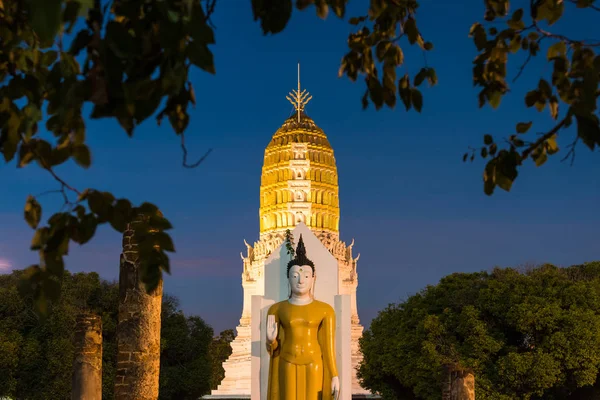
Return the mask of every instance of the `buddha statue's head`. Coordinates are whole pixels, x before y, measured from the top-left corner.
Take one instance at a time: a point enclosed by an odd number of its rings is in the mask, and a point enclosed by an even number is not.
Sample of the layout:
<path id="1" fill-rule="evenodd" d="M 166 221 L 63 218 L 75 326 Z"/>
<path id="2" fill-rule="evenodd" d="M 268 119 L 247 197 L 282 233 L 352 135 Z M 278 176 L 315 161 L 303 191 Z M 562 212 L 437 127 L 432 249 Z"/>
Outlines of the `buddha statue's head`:
<path id="1" fill-rule="evenodd" d="M 294 259 L 289 262 L 287 266 L 287 275 L 292 294 L 299 296 L 304 296 L 310 293 L 313 287 L 315 276 L 315 270 L 314 263 L 306 257 L 306 250 L 303 242 L 302 235 L 300 235 Z"/>

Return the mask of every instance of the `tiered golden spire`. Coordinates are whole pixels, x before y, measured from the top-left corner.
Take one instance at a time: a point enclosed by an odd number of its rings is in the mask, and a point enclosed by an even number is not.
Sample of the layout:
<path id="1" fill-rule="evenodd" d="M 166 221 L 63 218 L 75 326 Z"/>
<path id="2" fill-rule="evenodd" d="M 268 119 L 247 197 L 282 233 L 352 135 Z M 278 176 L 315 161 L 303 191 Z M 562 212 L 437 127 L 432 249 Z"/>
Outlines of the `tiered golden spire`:
<path id="1" fill-rule="evenodd" d="M 286 97 L 292 104 L 295 108 L 297 112 L 298 123 L 300 122 L 300 118 L 301 112 L 304 110 L 304 106 L 313 98 L 305 89 L 301 91 L 300 78 L 300 63 L 298 63 L 297 82 L 298 85 L 297 90 L 294 90 L 287 95 Z"/>
<path id="2" fill-rule="evenodd" d="M 307 116 L 302 114 L 306 105 L 313 97 L 300 87 L 300 67 L 298 63 L 298 87 L 286 97 L 294 106 L 297 115 L 291 115 L 275 133 L 265 151 L 261 182 L 259 218 L 260 218 L 260 235 L 284 234 L 287 229 L 293 229 L 300 221 L 316 232 L 325 232 L 337 237 L 339 233 L 339 192 L 337 170 L 333 150 L 324 132 Z"/>

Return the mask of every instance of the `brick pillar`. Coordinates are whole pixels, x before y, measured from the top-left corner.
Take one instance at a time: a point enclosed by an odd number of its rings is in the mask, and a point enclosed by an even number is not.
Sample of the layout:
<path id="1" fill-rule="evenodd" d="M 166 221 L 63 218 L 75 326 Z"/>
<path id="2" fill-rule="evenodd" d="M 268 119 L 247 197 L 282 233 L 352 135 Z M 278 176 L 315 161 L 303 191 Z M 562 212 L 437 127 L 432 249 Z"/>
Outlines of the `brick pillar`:
<path id="1" fill-rule="evenodd" d="M 442 391 L 442 400 L 475 400 L 475 379 L 473 373 L 469 371 L 447 367 L 446 366 L 445 373 L 446 379 Z"/>
<path id="2" fill-rule="evenodd" d="M 137 247 L 133 237 L 136 221 L 128 225 L 123 237 L 123 250 L 120 261 L 119 290 L 119 305 L 117 335 L 118 354 L 117 359 L 117 369 L 115 379 L 115 400 L 157 400 L 159 391 L 161 307 L 163 287 L 162 281 L 153 293 L 147 294 L 145 289 L 139 278 L 140 271 L 139 258 Z"/>
<path id="3" fill-rule="evenodd" d="M 75 350 L 75 358 L 73 362 L 72 385 L 71 400 L 102 400 L 102 320 L 98 315 L 85 313 L 77 316 L 76 321 L 74 340 Z"/>

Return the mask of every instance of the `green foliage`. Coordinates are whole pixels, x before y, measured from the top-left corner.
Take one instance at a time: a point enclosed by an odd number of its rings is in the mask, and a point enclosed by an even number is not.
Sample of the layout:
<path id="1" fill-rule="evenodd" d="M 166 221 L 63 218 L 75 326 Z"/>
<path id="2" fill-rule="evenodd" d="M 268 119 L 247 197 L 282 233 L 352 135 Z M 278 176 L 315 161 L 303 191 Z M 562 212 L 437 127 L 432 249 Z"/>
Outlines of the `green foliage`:
<path id="1" fill-rule="evenodd" d="M 443 368 L 447 366 L 474 372 L 478 399 L 506 400 L 511 399 L 597 399 L 600 359 L 600 261 L 566 268 L 546 265 L 523 272 L 512 269 L 495 269 L 490 273 L 452 274 L 442 279 L 438 285 L 430 286 L 399 304 L 390 305 L 375 318 L 359 343 L 365 358 L 359 368 L 359 376 L 366 387 L 381 394 L 385 399 L 440 399 L 443 379 Z"/>
<path id="2" fill-rule="evenodd" d="M 484 191 L 490 196 L 497 186 L 508 191 L 518 175 L 517 169 L 530 157 L 538 167 L 544 164 L 548 156 L 558 152 L 557 138 L 559 134 L 570 135 L 565 130 L 575 122 L 577 127 L 567 153 L 563 159 L 574 159 L 575 147 L 580 140 L 593 152 L 600 143 L 600 123 L 597 113 L 597 104 L 600 93 L 600 54 L 595 50 L 600 46 L 600 42 L 573 38 L 549 30 L 554 23 L 575 12 L 574 7 L 586 8 L 593 12 L 599 11 L 592 1 L 574 1 L 550 0 L 532 1 L 526 12 L 519 8 L 509 16 L 511 2 L 507 0 L 487 0 L 484 21 L 473 24 L 470 34 L 479 53 L 474 61 L 473 76 L 475 85 L 482 88 L 479 94 L 479 104 L 482 108 L 486 103 L 495 108 L 499 106 L 502 98 L 509 93 L 510 87 L 507 78 L 509 55 L 524 52 L 527 56 L 512 82 L 519 78 L 530 60 L 542 52 L 542 46 L 547 46 L 545 52 L 547 61 L 551 66 L 550 73 L 542 75 L 536 86 L 525 95 L 525 106 L 542 112 L 547 106 L 553 126 L 550 130 L 530 139 L 512 134 L 508 140 L 508 148 L 492 152 L 487 148 L 481 151 L 482 158 L 492 156 L 487 162 L 484 175 Z M 517 135 L 525 134 L 532 127 L 531 122 L 517 124 Z M 506 23 L 506 29 L 496 29 L 497 23 Z M 476 149 L 472 149 L 471 162 L 474 158 Z M 497 150 L 497 143 L 485 143 L 493 146 Z M 463 161 L 467 160 L 469 154 L 464 154 Z M 487 33 L 484 25 L 491 25 Z"/>
<path id="3" fill-rule="evenodd" d="M 437 77 L 435 69 L 425 66 L 415 75 L 412 86 L 408 74 L 397 80 L 396 70 L 404 64 L 405 60 L 404 53 L 399 43 L 405 37 L 410 45 L 417 44 L 424 53 L 433 49 L 433 44 L 425 41 L 417 26 L 416 13 L 418 6 L 417 1 L 409 1 L 397 2 L 380 0 L 372 1 L 366 15 L 350 18 L 350 24 L 356 26 L 356 32 L 351 33 L 348 39 L 349 52 L 343 57 L 339 72 L 340 76 L 346 75 L 351 81 L 356 81 L 359 75 L 364 75 L 367 88 L 362 99 L 362 108 L 367 108 L 370 100 L 378 110 L 385 105 L 391 108 L 395 107 L 398 95 L 407 110 L 413 108 L 418 112 L 422 111 L 423 99 L 421 92 L 416 88 L 426 79 L 430 86 L 437 84 Z"/>
<path id="4" fill-rule="evenodd" d="M 52 311 L 46 319 L 40 319 L 33 311 L 34 301 L 32 297 L 23 298 L 18 293 L 18 286 L 25 271 L 15 271 L 9 275 L 0 275 L 0 362 L 3 372 L 0 376 L 0 396 L 6 396 L 17 399 L 69 399 L 71 391 L 72 364 L 74 355 L 73 338 L 73 329 L 77 314 L 85 310 L 99 312 L 111 295 L 116 299 L 116 288 L 113 283 L 111 292 L 105 283 L 101 283 L 97 274 L 70 274 L 64 271 L 63 284 L 63 294 L 60 300 L 51 305 Z M 110 345 L 105 345 L 103 377 L 104 385 L 113 384 L 109 376 L 112 366 L 110 362 Z M 106 323 L 103 334 L 105 343 L 113 342 L 116 325 L 111 329 L 110 324 Z M 103 314 L 103 322 L 109 319 L 116 319 L 116 304 L 111 304 Z"/>
<path id="5" fill-rule="evenodd" d="M 34 298 L 20 296 L 17 288 L 22 279 L 23 271 L 15 271 L 9 275 L 0 275 L 0 378 L 0 398 L 6 396 L 16 399 L 46 400 L 51 399 L 70 399 L 72 366 L 74 354 L 73 333 L 76 317 L 81 312 L 94 312 L 102 317 L 103 339 L 103 400 L 112 400 L 117 359 L 116 334 L 118 315 L 118 285 L 113 282 L 102 281 L 96 273 L 64 273 L 61 299 L 51 305 L 52 312 L 44 319 L 40 319 L 34 311 Z M 186 317 L 180 312 L 177 298 L 166 295 L 163 299 L 161 334 L 161 354 L 160 399 L 173 400 L 197 399 L 208 392 L 215 380 L 223 371 L 221 364 L 231 352 L 230 342 L 233 338 L 233 332 L 229 329 L 213 340 L 213 330 L 203 320 L 195 316 Z"/>
<path id="6" fill-rule="evenodd" d="M 25 275 L 24 294 L 33 294 L 37 311 L 43 313 L 61 296 L 60 280 L 70 243 L 84 244 L 91 240 L 99 224 L 109 223 L 116 231 L 123 232 L 129 223 L 143 215 L 152 219 L 158 209 L 145 203 L 138 207 L 107 192 L 93 189 L 80 190 L 70 185 L 55 173 L 55 168 L 72 160 L 79 167 L 90 168 L 94 156 L 86 143 L 86 120 L 83 114 L 84 104 L 93 107 L 89 119 L 115 118 L 129 137 L 139 124 L 155 115 L 158 125 L 166 118 L 181 141 L 184 167 L 197 167 L 211 151 L 192 164 L 188 164 L 184 133 L 189 123 L 189 104 L 195 104 L 196 93 L 188 77 L 190 69 L 196 67 L 212 74 L 216 73 L 211 47 L 216 40 L 210 19 L 217 0 L 113 0 L 2 0 L 0 7 L 0 151 L 7 163 L 14 159 L 19 168 L 35 163 L 57 180 L 67 210 L 51 215 L 46 225 L 41 227 L 42 206 L 36 196 L 29 196 L 25 205 L 25 220 L 35 230 L 31 248 L 39 253 L 41 262 L 32 266 Z M 465 154 L 462 159 L 474 161 L 477 150 L 488 161 L 484 173 L 484 192 L 491 195 L 497 186 L 508 191 L 518 175 L 518 169 L 529 157 L 539 166 L 559 150 L 558 136 L 575 122 L 576 135 L 565 158 L 572 157 L 579 139 L 593 151 L 600 143 L 600 120 L 597 114 L 600 74 L 600 57 L 595 51 L 600 43 L 570 38 L 545 29 L 573 11 L 570 6 L 599 11 L 593 0 L 572 1 L 550 0 L 533 1 L 527 9 L 518 9 L 509 15 L 510 0 L 486 0 L 484 21 L 473 24 L 469 32 L 479 53 L 474 61 L 473 82 L 480 89 L 479 104 L 497 108 L 510 89 L 507 79 L 509 55 L 524 52 L 527 56 L 515 79 L 519 77 L 531 58 L 543 52 L 552 68 L 551 76 L 542 76 L 525 97 L 525 105 L 540 112 L 547 108 L 555 126 L 539 137 L 529 140 L 524 136 L 531 126 L 517 125 L 517 134 L 510 135 L 507 148 L 500 148 L 490 135 L 486 135 L 485 146 Z M 352 31 L 348 38 L 348 52 L 343 56 L 339 73 L 354 81 L 363 75 L 366 89 L 361 101 L 364 109 L 372 102 L 376 109 L 395 106 L 399 98 L 406 110 L 421 112 L 424 105 L 422 85 L 435 86 L 438 80 L 436 70 L 425 63 L 414 76 L 397 76 L 397 69 L 405 65 L 404 40 L 425 54 L 435 47 L 425 40 L 417 20 L 418 1 L 414 0 L 371 0 L 363 15 L 348 18 Z M 318 18 L 326 18 L 331 10 L 339 18 L 345 18 L 347 0 L 251 0 L 252 11 L 264 34 L 276 34 L 285 28 L 293 12 L 314 6 Z M 148 290 L 153 290 L 169 267 L 167 252 L 175 249 L 165 233 L 149 234 L 158 228 L 150 223 L 137 228 L 135 232 L 149 240 L 141 248 L 142 278 Z M 507 23 L 504 30 L 491 25 L 499 22 Z M 161 216 L 161 232 L 169 222 Z M 70 49 L 62 46 L 70 38 Z"/>
<path id="7" fill-rule="evenodd" d="M 147 245 L 141 246 L 141 258 L 145 263 L 143 279 L 149 291 L 156 287 L 163 271 L 170 272 L 166 251 L 175 251 L 170 238 L 163 232 L 148 233 L 142 231 L 167 230 L 168 221 L 159 221 L 160 228 L 155 227 L 157 208 L 147 203 L 135 208 L 125 199 L 116 200 L 112 194 L 94 189 L 79 190 L 69 185 L 56 174 L 54 168 L 71 160 L 81 167 L 89 168 L 93 160 L 91 151 L 86 144 L 86 128 L 82 108 L 87 103 L 93 106 L 90 118 L 116 118 L 128 135 L 132 135 L 136 126 L 155 113 L 158 122 L 167 117 L 176 133 L 182 135 L 189 121 L 188 105 L 195 102 L 193 86 L 187 79 L 189 68 L 193 64 L 211 73 L 215 73 L 210 45 L 215 43 L 209 19 L 215 2 L 202 3 L 198 0 L 178 2 L 148 1 L 116 1 L 107 3 L 97 0 L 43 0 L 13 1 L 0 1 L 0 151 L 7 163 L 17 157 L 17 165 L 22 168 L 34 162 L 49 173 L 60 185 L 68 211 L 51 215 L 46 226 L 41 226 L 42 207 L 36 196 L 29 196 L 25 206 L 25 220 L 35 231 L 31 249 L 39 252 L 40 262 L 28 270 L 23 288 L 25 295 L 33 294 L 37 311 L 46 312 L 49 303 L 57 301 L 61 291 L 59 281 L 64 269 L 63 257 L 68 254 L 70 242 L 84 244 L 92 238 L 98 225 L 108 222 L 116 230 L 123 233 L 128 223 L 144 215 L 154 220 L 136 229 L 136 233 L 148 237 Z M 71 49 L 65 49 L 62 45 L 65 35 L 72 35 Z M 78 32 L 73 31 L 76 21 L 86 22 Z"/>
<path id="8" fill-rule="evenodd" d="M 212 390 L 216 389 L 225 376 L 225 371 L 222 365 L 232 353 L 231 343 L 235 337 L 234 331 L 231 328 L 220 333 L 219 336 L 214 338 L 211 344 L 211 355 L 212 367 L 211 388 Z"/>
<path id="9" fill-rule="evenodd" d="M 285 231 L 285 244 L 287 252 L 287 254 L 289 254 L 291 258 L 294 258 L 295 254 L 294 243 L 294 239 L 293 235 L 289 229 Z"/>
<path id="10" fill-rule="evenodd" d="M 213 329 L 197 316 L 185 317 L 179 309 L 178 299 L 170 296 L 164 296 L 161 322 L 160 390 L 159 395 L 159 400 L 195 400 L 210 392 L 213 365 L 210 352 L 213 339 Z"/>

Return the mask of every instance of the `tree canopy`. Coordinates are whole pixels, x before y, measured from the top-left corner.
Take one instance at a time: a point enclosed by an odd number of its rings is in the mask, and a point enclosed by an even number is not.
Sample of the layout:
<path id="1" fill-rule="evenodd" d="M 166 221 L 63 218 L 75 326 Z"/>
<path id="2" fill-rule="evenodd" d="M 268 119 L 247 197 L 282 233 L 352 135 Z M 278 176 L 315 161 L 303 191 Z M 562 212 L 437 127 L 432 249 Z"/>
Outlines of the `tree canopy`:
<path id="1" fill-rule="evenodd" d="M 600 361 L 600 261 L 563 268 L 547 265 L 525 271 L 509 268 L 477 273 L 455 273 L 398 304 L 392 304 L 379 313 L 361 339 L 360 345 L 364 358 L 359 368 L 359 377 L 366 388 L 380 393 L 387 399 L 440 399 L 445 366 L 474 372 L 477 398 L 486 400 L 533 399 L 555 400 L 573 398 L 595 400 L 600 394 L 599 368 Z"/>
<path id="2" fill-rule="evenodd" d="M 187 76 L 191 68 L 199 68 L 211 74 L 216 73 L 211 47 L 216 41 L 211 19 L 218 1 L 212 0 L 0 0 L 0 150 L 6 162 L 14 161 L 20 167 L 35 163 L 56 181 L 65 202 L 65 209 L 52 215 L 42 227 L 42 206 L 38 196 L 28 196 L 23 216 L 35 231 L 30 248 L 40 253 L 40 262 L 27 270 L 25 293 L 33 293 L 38 311 L 44 311 L 60 295 L 60 285 L 54 278 L 61 276 L 71 242 L 83 244 L 91 240 L 99 224 L 108 223 L 121 233 L 131 220 L 144 215 L 146 223 L 136 229 L 143 264 L 141 278 L 151 291 L 170 268 L 167 253 L 176 250 L 167 231 L 171 226 L 152 203 L 137 205 L 100 189 L 74 187 L 57 174 L 56 167 L 72 160 L 81 168 L 90 168 L 93 154 L 86 143 L 86 122 L 102 118 L 115 118 L 128 136 L 133 134 L 137 125 L 154 116 L 158 124 L 167 119 L 181 142 L 183 167 L 198 167 L 208 153 L 193 162 L 189 161 L 184 135 L 190 119 L 189 106 L 197 101 L 194 86 Z M 484 172 L 484 191 L 491 195 L 496 187 L 509 191 L 521 165 L 530 158 L 539 166 L 559 150 L 558 137 L 567 137 L 567 158 L 573 157 L 579 141 L 593 151 L 600 143 L 600 125 L 597 109 L 600 56 L 595 54 L 600 42 L 553 31 L 556 22 L 570 17 L 577 7 L 593 14 L 600 11 L 594 0 L 485 0 L 481 20 L 473 23 L 469 32 L 478 53 L 473 62 L 473 81 L 479 90 L 479 106 L 499 107 L 502 99 L 510 94 L 509 62 L 517 53 L 526 54 L 524 64 L 515 66 L 515 81 L 533 57 L 546 57 L 550 70 L 541 72 L 524 98 L 524 106 L 541 112 L 547 108 L 554 127 L 539 135 L 532 134 L 532 121 L 516 121 L 515 130 L 502 142 L 485 133 L 482 146 L 474 146 L 463 157 L 474 161 L 476 154 L 488 160 Z M 420 87 L 437 84 L 437 71 L 426 63 L 413 75 L 396 75 L 404 64 L 422 62 L 405 58 L 403 48 L 416 45 L 425 54 L 435 48 L 417 22 L 428 15 L 418 15 L 419 2 L 412 0 L 371 0 L 362 15 L 346 16 L 347 0 L 284 0 L 251 0 L 254 20 L 258 21 L 264 34 L 276 34 L 284 30 L 293 12 L 313 6 L 318 16 L 325 19 L 330 11 L 353 26 L 338 74 L 352 80 L 364 79 L 363 107 L 395 107 L 399 97 L 405 109 L 420 112 L 425 103 Z M 91 113 L 84 116 L 84 105 L 91 105 Z"/>
<path id="3" fill-rule="evenodd" d="M 118 284 L 101 280 L 96 273 L 65 273 L 63 280 L 63 296 L 51 306 L 53 310 L 46 319 L 40 319 L 34 311 L 33 299 L 19 296 L 17 288 L 24 271 L 15 271 L 9 275 L 0 275 L 0 378 L 0 399 L 4 396 L 16 399 L 46 400 L 51 399 L 71 399 L 72 366 L 74 354 L 73 338 L 76 316 L 83 311 L 93 311 L 102 317 L 103 355 L 103 400 L 113 399 L 117 352 L 116 333 L 118 314 Z M 213 340 L 213 329 L 198 316 L 185 316 L 179 309 L 179 302 L 176 297 L 165 295 L 163 300 L 161 326 L 160 400 L 195 400 L 209 392 L 216 379 L 222 379 L 222 363 L 228 355 L 228 330 Z M 220 341 L 220 348 L 214 349 L 213 341 Z"/>

